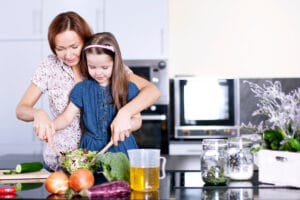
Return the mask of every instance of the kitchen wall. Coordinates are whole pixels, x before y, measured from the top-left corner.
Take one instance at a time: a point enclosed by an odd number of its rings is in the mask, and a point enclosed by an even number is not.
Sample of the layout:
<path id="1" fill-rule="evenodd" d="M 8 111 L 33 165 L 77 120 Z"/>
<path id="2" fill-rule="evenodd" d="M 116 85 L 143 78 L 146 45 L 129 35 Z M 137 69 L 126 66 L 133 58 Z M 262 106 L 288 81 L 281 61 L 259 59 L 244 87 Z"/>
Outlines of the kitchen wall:
<path id="1" fill-rule="evenodd" d="M 296 0 L 186 0 L 170 0 L 169 3 L 169 56 L 170 76 L 177 74 L 194 74 L 203 76 L 234 77 L 298 77 L 300 73 L 299 67 L 300 63 L 300 1 Z"/>

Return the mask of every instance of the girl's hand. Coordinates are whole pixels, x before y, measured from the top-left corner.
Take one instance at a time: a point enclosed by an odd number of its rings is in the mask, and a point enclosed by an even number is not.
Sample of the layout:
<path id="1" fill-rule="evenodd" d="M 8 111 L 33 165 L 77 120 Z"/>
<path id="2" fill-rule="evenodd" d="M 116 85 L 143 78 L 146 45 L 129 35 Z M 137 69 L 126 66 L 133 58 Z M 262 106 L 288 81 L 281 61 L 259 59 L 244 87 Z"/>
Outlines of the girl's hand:
<path id="1" fill-rule="evenodd" d="M 43 110 L 39 109 L 40 110 L 36 110 L 34 114 L 33 127 L 34 131 L 37 136 L 42 141 L 48 142 L 48 140 L 51 140 L 52 142 L 52 136 L 54 133 L 55 132 L 52 120 L 50 118 L 47 113 Z"/>
<path id="2" fill-rule="evenodd" d="M 126 136 L 128 138 L 132 130 L 131 123 L 131 117 L 130 113 L 123 109 L 120 109 L 112 122 L 110 126 L 112 135 L 112 139 L 115 146 L 119 145 L 118 144 L 118 141 L 124 141 Z"/>

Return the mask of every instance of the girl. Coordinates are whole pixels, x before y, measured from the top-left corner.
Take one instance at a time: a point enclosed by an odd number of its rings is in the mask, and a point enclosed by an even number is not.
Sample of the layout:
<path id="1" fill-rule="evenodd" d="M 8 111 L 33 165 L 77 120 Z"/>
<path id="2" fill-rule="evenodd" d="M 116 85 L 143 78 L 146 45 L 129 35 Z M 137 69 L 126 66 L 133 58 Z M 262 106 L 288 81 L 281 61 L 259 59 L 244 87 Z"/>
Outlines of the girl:
<path id="1" fill-rule="evenodd" d="M 76 84 L 70 95 L 70 102 L 65 111 L 53 121 L 55 130 L 63 129 L 71 123 L 77 114 L 81 111 L 83 118 L 83 125 L 85 130 L 80 143 L 80 147 L 86 149 L 94 151 L 99 151 L 112 139 L 120 141 L 117 146 L 112 146 L 108 151 L 117 152 L 121 151 L 127 154 L 128 149 L 138 148 L 138 147 L 132 134 L 127 134 L 113 135 L 110 130 L 110 125 L 117 111 L 138 94 L 139 90 L 136 85 L 128 80 L 122 59 L 120 49 L 116 39 L 111 33 L 106 32 L 93 35 L 83 48 L 81 56 L 81 72 L 88 80 Z M 132 130 L 136 130 L 141 127 L 141 118 L 140 114 L 136 114 L 131 119 L 131 124 Z"/>

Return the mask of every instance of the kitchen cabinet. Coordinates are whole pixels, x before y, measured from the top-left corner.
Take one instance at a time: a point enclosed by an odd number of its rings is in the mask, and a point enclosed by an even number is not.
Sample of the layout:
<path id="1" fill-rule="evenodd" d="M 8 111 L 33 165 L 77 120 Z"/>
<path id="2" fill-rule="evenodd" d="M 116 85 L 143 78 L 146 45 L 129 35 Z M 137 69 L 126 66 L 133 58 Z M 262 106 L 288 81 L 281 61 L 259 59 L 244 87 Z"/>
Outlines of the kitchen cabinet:
<path id="1" fill-rule="evenodd" d="M 28 153 L 33 154 L 31 153 L 41 154 L 43 145 L 36 137 L 33 132 L 32 123 L 29 123 L 18 120 L 15 113 L 16 106 L 24 93 L 30 82 L 30 78 L 34 70 L 37 66 L 41 59 L 41 41 L 1 41 L 0 55 L 0 73 L 2 76 L 0 80 L 0 93 L 2 94 L 0 108 L 0 119 L 1 123 L 0 130 L 0 154 L 15 153 L 21 153 L 23 154 Z M 36 105 L 40 107 L 40 102 Z"/>
<path id="2" fill-rule="evenodd" d="M 41 25 L 42 21 L 41 12 L 42 4 L 42 0 L 25 0 L 27 1 L 19 0 L 11 0 L 7 1 L 1 0 L 0 17 L 0 23 L 1 27 L 0 36 L 0 40 L 7 40 L 40 39 L 42 35 Z"/>
<path id="3" fill-rule="evenodd" d="M 146 0 L 142 1 L 138 0 L 129 0 L 125 1 L 121 0 L 105 0 L 104 7 L 105 12 L 104 19 L 104 31 L 112 32 L 116 37 L 119 43 L 122 53 L 123 58 L 128 59 L 167 59 L 167 38 L 168 8 L 168 0 Z"/>
<path id="4" fill-rule="evenodd" d="M 91 26 L 94 32 L 108 31 L 113 33 L 119 42 L 122 53 L 124 59 L 167 59 L 167 39 L 168 5 L 167 0 L 148 0 L 144 1 L 134 0 L 129 0 L 125 1 L 121 0 L 90 0 L 87 4 L 86 0 L 53 0 L 43 2 L 43 37 L 46 38 L 48 27 L 52 19 L 59 13 L 71 10 L 80 14 Z"/>
<path id="5" fill-rule="evenodd" d="M 103 17 L 104 19 L 103 13 L 104 15 L 103 6 L 103 0 L 87 0 L 89 1 L 83 0 L 53 0 L 49 1 L 43 1 L 43 9 L 42 7 L 43 13 L 43 37 L 47 39 L 48 27 L 55 16 L 62 12 L 71 11 L 77 12 L 79 14 L 87 21 L 93 30 L 94 32 L 98 32 L 103 31 Z"/>

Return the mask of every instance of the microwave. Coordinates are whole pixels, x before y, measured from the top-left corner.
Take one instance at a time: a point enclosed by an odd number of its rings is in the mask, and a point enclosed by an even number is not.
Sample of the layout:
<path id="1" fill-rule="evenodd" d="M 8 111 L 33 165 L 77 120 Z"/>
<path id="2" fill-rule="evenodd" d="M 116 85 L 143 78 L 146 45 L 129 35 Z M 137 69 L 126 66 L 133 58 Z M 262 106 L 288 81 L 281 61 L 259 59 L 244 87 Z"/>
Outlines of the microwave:
<path id="1" fill-rule="evenodd" d="M 174 77 L 174 126 L 174 138 L 181 139 L 228 138 L 239 134 L 238 123 L 239 118 L 238 107 L 239 107 L 238 100 L 238 80 L 232 79 L 207 78 L 203 77 L 192 76 L 186 77 L 184 76 Z"/>

